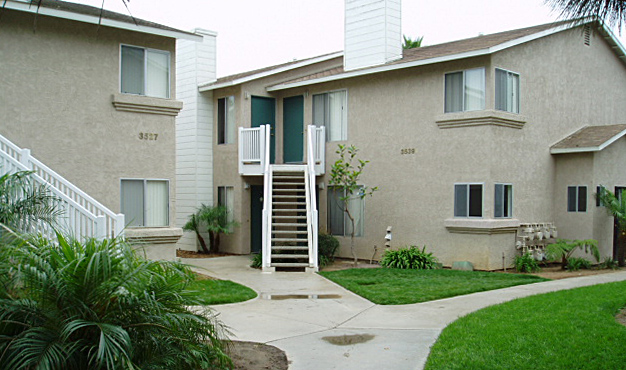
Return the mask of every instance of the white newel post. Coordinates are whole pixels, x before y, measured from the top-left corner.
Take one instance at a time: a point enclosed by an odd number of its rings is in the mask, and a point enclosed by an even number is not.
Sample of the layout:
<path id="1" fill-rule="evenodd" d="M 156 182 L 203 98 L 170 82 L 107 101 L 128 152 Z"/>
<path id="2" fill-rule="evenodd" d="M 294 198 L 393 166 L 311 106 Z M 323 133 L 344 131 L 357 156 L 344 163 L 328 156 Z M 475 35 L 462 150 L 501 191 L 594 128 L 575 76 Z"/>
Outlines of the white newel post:
<path id="1" fill-rule="evenodd" d="M 106 238 L 106 231 L 107 227 L 106 222 L 106 216 L 102 215 L 98 216 L 97 215 L 95 219 L 94 232 L 94 238 L 98 240 L 102 240 Z"/>
<path id="2" fill-rule="evenodd" d="M 25 148 L 20 150 L 20 163 L 22 164 L 30 170 L 32 170 L 31 153 L 30 149 Z"/>
<path id="3" fill-rule="evenodd" d="M 125 224 L 125 215 L 123 214 L 117 214 L 115 220 L 115 224 L 114 233 L 113 237 L 119 237 L 123 236 L 124 232 Z"/>

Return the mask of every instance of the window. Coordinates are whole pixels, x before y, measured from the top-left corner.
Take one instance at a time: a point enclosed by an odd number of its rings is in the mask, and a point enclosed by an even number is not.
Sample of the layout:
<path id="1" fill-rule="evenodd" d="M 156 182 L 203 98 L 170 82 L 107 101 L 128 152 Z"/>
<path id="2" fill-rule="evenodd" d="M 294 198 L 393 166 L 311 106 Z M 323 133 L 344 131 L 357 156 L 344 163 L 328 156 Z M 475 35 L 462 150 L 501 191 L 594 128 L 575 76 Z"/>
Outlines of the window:
<path id="1" fill-rule="evenodd" d="M 568 186 L 568 193 L 567 197 L 568 203 L 568 212 L 587 212 L 587 186 Z"/>
<path id="2" fill-rule="evenodd" d="M 218 144 L 232 144 L 235 140 L 235 103 L 234 96 L 230 96 L 228 97 L 218 99 Z"/>
<path id="3" fill-rule="evenodd" d="M 479 68 L 457 72 L 445 74 L 445 105 L 444 109 L 445 113 L 479 110 L 485 109 L 485 68 Z"/>
<path id="4" fill-rule="evenodd" d="M 153 180 L 137 179 L 127 180 L 123 179 L 121 182 L 121 211 L 125 216 L 126 223 L 130 226 L 139 227 L 148 227 L 169 226 L 169 182 L 166 180 Z"/>
<path id="5" fill-rule="evenodd" d="M 326 126 L 327 141 L 343 141 L 347 140 L 347 91 L 343 90 L 328 93 L 313 95 L 313 124 L 317 126 Z"/>
<path id="6" fill-rule="evenodd" d="M 227 212 L 227 223 L 229 224 L 230 230 L 228 231 L 232 232 L 233 223 L 234 207 L 234 188 L 229 186 L 218 186 L 218 206 L 222 206 L 226 208 Z"/>
<path id="7" fill-rule="evenodd" d="M 597 207 L 604 206 L 603 202 L 601 200 L 601 196 L 606 192 L 606 188 L 602 185 L 598 185 L 596 189 L 596 205 Z"/>
<path id="8" fill-rule="evenodd" d="M 494 211 L 494 218 L 512 218 L 512 184 L 495 184 Z"/>
<path id="9" fill-rule="evenodd" d="M 514 113 L 519 113 L 519 75 L 511 72 L 500 69 L 496 69 L 495 100 L 495 109 Z"/>
<path id="10" fill-rule="evenodd" d="M 341 198 L 346 194 L 341 189 L 330 187 L 328 189 L 328 229 L 332 235 L 346 236 L 350 236 L 352 232 L 352 227 L 350 219 L 344 209 L 344 203 Z M 364 200 L 357 195 L 356 196 L 348 201 L 348 208 L 354 220 L 355 228 L 355 236 L 363 236 L 364 210 Z"/>
<path id="11" fill-rule="evenodd" d="M 454 217 L 482 217 L 483 188 L 483 184 L 455 184 Z"/>
<path id="12" fill-rule="evenodd" d="M 170 52 L 123 45 L 121 47 L 121 93 L 141 95 L 162 98 L 169 98 L 170 84 L 170 78 L 169 74 L 170 64 Z"/>

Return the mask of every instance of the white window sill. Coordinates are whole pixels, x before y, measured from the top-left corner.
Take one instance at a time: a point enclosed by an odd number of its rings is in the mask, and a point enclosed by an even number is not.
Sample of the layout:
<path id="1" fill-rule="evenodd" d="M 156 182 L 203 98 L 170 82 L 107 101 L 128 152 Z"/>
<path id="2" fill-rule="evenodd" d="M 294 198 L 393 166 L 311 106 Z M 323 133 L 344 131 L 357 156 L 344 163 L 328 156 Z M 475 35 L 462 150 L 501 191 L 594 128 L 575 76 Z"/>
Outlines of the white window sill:
<path id="1" fill-rule="evenodd" d="M 112 103 L 116 110 L 121 111 L 164 115 L 173 116 L 177 116 L 183 105 L 181 101 L 136 95 L 124 94 L 112 94 Z"/>
<path id="2" fill-rule="evenodd" d="M 444 220 L 444 225 L 450 233 L 471 234 L 495 234 L 514 233 L 521 223 L 519 220 L 510 218 L 506 219 L 482 219 L 460 218 L 453 218 Z"/>
<path id="3" fill-rule="evenodd" d="M 527 121 L 526 117 L 518 114 L 497 110 L 481 110 L 477 111 L 474 111 L 447 113 L 436 117 L 436 122 L 439 128 L 443 129 L 490 125 L 518 129 L 522 129 Z"/>
<path id="4" fill-rule="evenodd" d="M 124 229 L 124 235 L 126 239 L 132 242 L 137 242 L 149 244 L 173 244 L 177 242 L 183 234 L 183 230 L 181 228 L 171 227 L 133 227 Z"/>

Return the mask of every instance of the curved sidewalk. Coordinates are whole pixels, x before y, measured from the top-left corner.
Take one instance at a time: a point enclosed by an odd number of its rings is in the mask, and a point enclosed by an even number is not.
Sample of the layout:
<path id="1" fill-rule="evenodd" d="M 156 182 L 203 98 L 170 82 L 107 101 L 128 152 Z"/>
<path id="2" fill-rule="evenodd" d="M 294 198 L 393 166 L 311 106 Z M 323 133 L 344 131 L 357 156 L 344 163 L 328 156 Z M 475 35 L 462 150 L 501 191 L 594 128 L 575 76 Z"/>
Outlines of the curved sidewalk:
<path id="1" fill-rule="evenodd" d="M 518 298 L 542 293 L 610 282 L 626 280 L 626 271 L 552 281 L 519 286 L 416 304 L 392 306 L 375 305 L 316 274 L 284 272 L 269 274 L 249 267 L 250 261 L 249 255 L 206 259 L 186 259 L 185 262 L 200 268 L 200 272 L 217 278 L 231 280 L 256 290 L 260 294 L 257 298 L 243 303 L 213 306 L 220 318 L 233 332 L 232 340 L 261 342 L 273 345 L 285 351 L 290 362 L 289 370 L 336 369 L 422 369 L 432 346 L 443 329 L 458 318 L 485 307 Z"/>

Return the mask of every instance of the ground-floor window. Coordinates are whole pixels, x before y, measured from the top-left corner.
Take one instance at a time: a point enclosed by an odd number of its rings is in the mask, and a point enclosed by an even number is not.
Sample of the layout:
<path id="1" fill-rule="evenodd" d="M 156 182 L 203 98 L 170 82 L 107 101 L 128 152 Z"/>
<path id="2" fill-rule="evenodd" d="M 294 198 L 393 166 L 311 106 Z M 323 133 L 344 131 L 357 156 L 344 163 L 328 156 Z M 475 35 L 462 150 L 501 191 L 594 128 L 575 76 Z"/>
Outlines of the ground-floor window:
<path id="1" fill-rule="evenodd" d="M 483 184 L 476 184 L 466 183 L 464 184 L 455 184 L 454 189 L 454 217 L 482 217 L 483 213 Z"/>
<path id="2" fill-rule="evenodd" d="M 512 216 L 513 192 L 511 184 L 495 184 L 494 205 L 494 218 L 511 218 Z"/>
<path id="3" fill-rule="evenodd" d="M 568 212 L 587 212 L 587 186 L 568 186 L 568 193 L 567 197 L 568 203 Z"/>
<path id="4" fill-rule="evenodd" d="M 169 225 L 169 181 L 165 180 L 139 179 L 121 179 L 121 212 L 125 215 L 125 219 L 128 226 L 141 227 L 156 227 Z"/>
<path id="5" fill-rule="evenodd" d="M 226 208 L 227 212 L 227 223 L 230 227 L 232 229 L 234 210 L 234 188 L 231 186 L 218 186 L 218 206 L 222 206 Z"/>
<path id="6" fill-rule="evenodd" d="M 344 210 L 344 202 L 342 199 L 345 195 L 344 191 L 341 189 L 330 187 L 328 189 L 328 230 L 332 235 L 347 236 L 351 236 L 352 232 L 352 224 L 348 215 Z M 355 195 L 355 197 L 348 200 L 348 209 L 351 215 L 354 219 L 354 224 L 355 236 L 363 236 L 364 212 L 364 201 L 359 195 Z"/>

